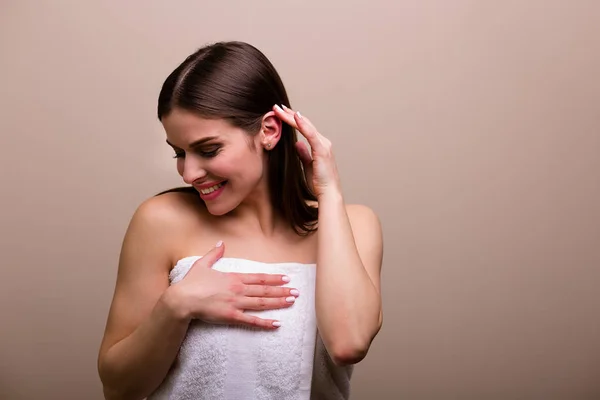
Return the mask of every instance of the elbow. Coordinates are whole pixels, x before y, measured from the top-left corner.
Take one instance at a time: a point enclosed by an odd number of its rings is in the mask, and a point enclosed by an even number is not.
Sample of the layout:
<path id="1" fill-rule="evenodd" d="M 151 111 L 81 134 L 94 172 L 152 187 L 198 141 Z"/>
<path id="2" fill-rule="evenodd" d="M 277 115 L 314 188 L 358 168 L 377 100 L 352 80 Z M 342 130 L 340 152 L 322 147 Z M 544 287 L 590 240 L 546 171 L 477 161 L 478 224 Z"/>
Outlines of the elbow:
<path id="1" fill-rule="evenodd" d="M 346 366 L 357 364 L 363 360 L 366 356 L 366 351 L 354 350 L 350 350 L 348 351 L 334 353 L 331 357 L 334 364 L 341 367 Z"/>
<path id="2" fill-rule="evenodd" d="M 123 400 L 128 398 L 126 393 L 114 386 L 109 384 L 108 384 L 101 374 L 100 378 L 102 386 L 103 393 L 105 400 Z"/>
<path id="3" fill-rule="evenodd" d="M 373 331 L 352 337 L 346 335 L 342 338 L 333 341 L 330 347 L 332 349 L 329 353 L 334 364 L 338 366 L 345 366 L 357 364 L 363 360 L 366 357 L 372 342 L 380 330 L 383 322 L 383 316 L 380 312 L 378 321 Z"/>
<path id="4" fill-rule="evenodd" d="M 142 400 L 147 396 L 142 396 L 130 385 L 125 384 L 119 377 L 121 374 L 115 365 L 112 365 L 109 359 L 105 359 L 98 363 L 98 371 L 100 380 L 102 384 L 103 393 L 105 400 Z"/>
<path id="5" fill-rule="evenodd" d="M 338 340 L 334 340 L 331 346 L 330 356 L 334 364 L 338 366 L 345 366 L 357 364 L 363 360 L 367 355 L 375 335 L 364 335 L 358 336 L 358 335 L 353 338 L 347 336 Z"/>
<path id="6" fill-rule="evenodd" d="M 123 400 L 127 398 L 125 394 L 112 390 L 104 385 L 103 390 L 104 398 L 107 400 Z"/>
<path id="7" fill-rule="evenodd" d="M 146 398 L 146 396 L 142 396 L 136 393 L 130 392 L 105 385 L 103 385 L 103 392 L 105 400 L 142 400 Z"/>
<path id="8" fill-rule="evenodd" d="M 363 360 L 366 356 L 370 347 L 370 343 L 359 343 L 351 345 L 347 344 L 335 346 L 334 345 L 330 354 L 331 358 L 333 362 L 336 366 L 345 366 L 357 364 Z"/>
<path id="9" fill-rule="evenodd" d="M 124 400 L 128 398 L 128 396 L 122 388 L 119 388 L 113 384 L 109 383 L 102 371 L 100 374 L 100 381 L 101 379 L 103 393 L 105 400 Z"/>
<path id="10" fill-rule="evenodd" d="M 116 388 L 112 383 L 112 379 L 111 379 L 114 375 L 114 368 L 111 364 L 109 357 L 109 354 L 104 354 L 98 359 L 98 363 L 97 367 L 100 380 L 102 387 L 104 398 L 107 400 L 120 400 L 126 398 L 124 393 Z"/>
<path id="11" fill-rule="evenodd" d="M 110 385 L 103 382 L 103 392 L 105 400 L 142 400 L 147 397 L 138 393 L 140 392 L 124 387 L 119 387 L 115 385 Z"/>

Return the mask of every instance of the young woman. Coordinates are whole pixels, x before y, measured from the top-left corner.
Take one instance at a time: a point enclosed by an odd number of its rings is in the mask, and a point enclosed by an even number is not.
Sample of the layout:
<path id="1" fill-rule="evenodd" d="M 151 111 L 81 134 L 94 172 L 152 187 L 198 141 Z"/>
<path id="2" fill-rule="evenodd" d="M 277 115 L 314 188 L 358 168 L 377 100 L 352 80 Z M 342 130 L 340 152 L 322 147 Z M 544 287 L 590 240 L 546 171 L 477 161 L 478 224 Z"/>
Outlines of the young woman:
<path id="1" fill-rule="evenodd" d="M 257 48 L 243 42 L 222 42 L 203 47 L 189 57 L 167 77 L 158 98 L 158 117 L 165 129 L 168 145 L 174 149 L 178 172 L 189 186 L 166 191 L 143 202 L 134 213 L 123 242 L 114 296 L 98 358 L 99 373 L 107 399 L 348 399 L 352 366 L 364 358 L 382 323 L 380 281 L 383 247 L 380 220 L 367 206 L 345 204 L 330 143 L 305 116 L 292 110 L 283 83 L 269 60 Z M 311 149 L 297 139 L 296 129 L 307 139 Z"/>

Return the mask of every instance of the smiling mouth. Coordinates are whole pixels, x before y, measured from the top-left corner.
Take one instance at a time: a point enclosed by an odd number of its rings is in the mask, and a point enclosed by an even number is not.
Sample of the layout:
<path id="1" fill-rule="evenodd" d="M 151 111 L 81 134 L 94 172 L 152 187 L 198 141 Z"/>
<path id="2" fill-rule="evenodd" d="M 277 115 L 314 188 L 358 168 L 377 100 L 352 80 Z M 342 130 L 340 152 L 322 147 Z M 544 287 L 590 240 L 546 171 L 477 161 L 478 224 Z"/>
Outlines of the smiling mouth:
<path id="1" fill-rule="evenodd" d="M 228 182 L 226 181 L 224 181 L 220 183 L 208 188 L 202 189 L 199 190 L 201 194 L 207 195 L 217 190 L 223 186 Z"/>

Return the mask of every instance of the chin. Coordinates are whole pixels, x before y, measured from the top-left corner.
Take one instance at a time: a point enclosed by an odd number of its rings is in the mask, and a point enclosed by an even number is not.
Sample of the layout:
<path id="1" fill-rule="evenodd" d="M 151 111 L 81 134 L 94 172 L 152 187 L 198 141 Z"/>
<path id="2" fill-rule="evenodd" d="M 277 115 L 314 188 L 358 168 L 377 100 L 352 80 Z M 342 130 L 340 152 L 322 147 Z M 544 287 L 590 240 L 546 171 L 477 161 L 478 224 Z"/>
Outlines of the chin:
<path id="1" fill-rule="evenodd" d="M 204 204 L 207 210 L 211 215 L 220 216 L 225 214 L 230 211 L 228 207 L 223 207 L 223 205 L 215 204 L 204 202 Z"/>
<path id="2" fill-rule="evenodd" d="M 207 206 L 207 209 L 210 214 L 214 216 L 221 216 L 226 214 L 230 212 L 232 210 L 220 207 L 211 207 Z"/>
<path id="3" fill-rule="evenodd" d="M 229 213 L 235 209 L 237 205 L 233 205 L 229 202 L 222 202 L 216 201 L 218 202 L 204 202 L 207 210 L 211 215 L 217 216 L 221 216 L 225 215 Z"/>

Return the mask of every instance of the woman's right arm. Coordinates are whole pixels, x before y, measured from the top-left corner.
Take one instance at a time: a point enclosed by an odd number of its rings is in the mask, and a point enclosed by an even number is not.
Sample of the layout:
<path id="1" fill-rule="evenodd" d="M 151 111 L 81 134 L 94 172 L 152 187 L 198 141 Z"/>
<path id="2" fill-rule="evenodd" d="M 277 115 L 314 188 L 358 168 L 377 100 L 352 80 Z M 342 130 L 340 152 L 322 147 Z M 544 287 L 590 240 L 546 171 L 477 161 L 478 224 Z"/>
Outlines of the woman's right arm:
<path id="1" fill-rule="evenodd" d="M 115 290 L 98 359 L 98 369 L 106 398 L 110 400 L 126 399 L 131 400 L 142 399 L 150 395 L 165 378 L 177 354 L 192 319 L 199 319 L 209 323 L 224 324 L 238 324 L 272 330 L 277 328 L 276 321 L 259 318 L 243 311 L 248 310 L 263 310 L 290 307 L 297 294 L 292 287 L 282 287 L 288 280 L 280 274 L 242 274 L 217 272 L 210 267 L 224 254 L 224 246 L 213 247 L 209 252 L 196 261 L 184 278 L 172 286 L 169 285 L 168 273 L 175 258 L 166 250 L 175 248 L 175 243 L 181 236 L 180 230 L 182 217 L 167 195 L 153 198 L 142 204 L 135 213 L 127 230 L 122 246 Z"/>
<path id="2" fill-rule="evenodd" d="M 166 375 L 176 355 L 187 330 L 189 318 L 178 311 L 180 308 L 170 290 L 168 276 L 172 259 L 165 249 L 172 248 L 169 242 L 177 237 L 169 227 L 173 225 L 174 211 L 166 198 L 157 197 L 144 202 L 136 211 L 126 232 L 121 251 L 115 290 L 98 359 L 98 369 L 106 399 L 142 399 L 147 396 L 159 385 Z"/>

